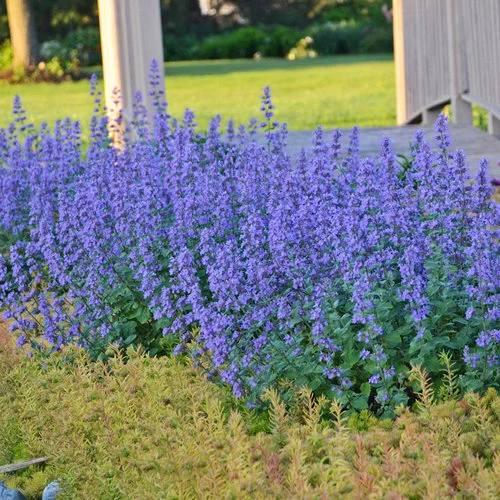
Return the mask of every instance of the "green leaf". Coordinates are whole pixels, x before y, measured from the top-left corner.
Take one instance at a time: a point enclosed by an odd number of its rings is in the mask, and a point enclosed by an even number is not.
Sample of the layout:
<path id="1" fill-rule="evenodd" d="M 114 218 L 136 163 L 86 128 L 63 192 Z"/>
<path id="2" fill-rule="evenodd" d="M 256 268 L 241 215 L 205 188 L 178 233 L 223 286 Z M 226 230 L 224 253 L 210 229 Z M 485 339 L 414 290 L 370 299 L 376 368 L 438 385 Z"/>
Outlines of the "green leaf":
<path id="1" fill-rule="evenodd" d="M 371 360 L 366 360 L 364 363 L 363 367 L 365 371 L 372 375 L 379 372 L 379 369 L 378 364 Z"/>
<path id="2" fill-rule="evenodd" d="M 345 314 L 340 318 L 340 322 L 341 322 L 343 326 L 347 326 L 351 324 L 351 315 L 347 314 Z"/>
<path id="3" fill-rule="evenodd" d="M 130 345 L 134 342 L 137 337 L 137 336 L 135 333 L 130 335 L 124 340 L 125 345 Z"/>
<path id="4" fill-rule="evenodd" d="M 410 344 L 408 351 L 408 355 L 409 353 L 411 355 L 416 353 L 421 350 L 422 345 L 421 344 L 419 341 L 412 341 Z"/>
<path id="5" fill-rule="evenodd" d="M 332 400 L 334 399 L 336 400 L 343 405 L 347 404 L 349 401 L 349 397 L 344 393 L 339 394 L 337 391 L 333 390 L 327 390 L 326 392 L 325 390 L 325 395 L 328 399 Z"/>
<path id="6" fill-rule="evenodd" d="M 312 380 L 308 383 L 309 390 L 314 391 L 318 389 L 323 384 L 324 380 L 321 378 L 315 378 Z"/>
<path id="7" fill-rule="evenodd" d="M 465 383 L 466 390 L 469 392 L 473 392 L 477 391 L 482 388 L 483 388 L 483 383 L 481 380 L 475 379 L 468 379 Z"/>
<path id="8" fill-rule="evenodd" d="M 140 307 L 137 311 L 135 316 L 136 318 L 140 324 L 144 324 L 148 322 L 151 318 L 151 314 L 148 308 L 146 307 Z"/>
<path id="9" fill-rule="evenodd" d="M 401 337 L 398 333 L 394 332 L 383 337 L 387 346 L 391 348 L 396 347 L 402 344 L 402 339 Z"/>
<path id="10" fill-rule="evenodd" d="M 352 351 L 345 352 L 344 355 L 344 359 L 343 368 L 348 369 L 354 366 L 360 358 L 360 353 L 355 350 L 350 350 Z"/>
<path id="11" fill-rule="evenodd" d="M 358 410 L 368 409 L 368 397 L 365 395 L 359 395 L 355 397 L 354 397 L 351 402 L 352 407 Z"/>
<path id="12" fill-rule="evenodd" d="M 394 405 L 397 406 L 401 404 L 407 405 L 409 399 L 407 394 L 401 391 L 393 395 L 392 398 Z"/>
<path id="13" fill-rule="evenodd" d="M 442 368 L 442 366 L 437 356 L 433 356 L 430 358 L 425 360 L 424 365 L 429 374 L 436 374 L 441 372 Z"/>
<path id="14" fill-rule="evenodd" d="M 371 385 L 368 383 L 366 382 L 362 384 L 361 385 L 360 389 L 362 394 L 368 397 L 370 395 L 371 391 Z"/>
<path id="15" fill-rule="evenodd" d="M 381 414 L 380 419 L 381 420 L 393 420 L 394 418 L 394 411 L 391 409 L 387 409 Z"/>

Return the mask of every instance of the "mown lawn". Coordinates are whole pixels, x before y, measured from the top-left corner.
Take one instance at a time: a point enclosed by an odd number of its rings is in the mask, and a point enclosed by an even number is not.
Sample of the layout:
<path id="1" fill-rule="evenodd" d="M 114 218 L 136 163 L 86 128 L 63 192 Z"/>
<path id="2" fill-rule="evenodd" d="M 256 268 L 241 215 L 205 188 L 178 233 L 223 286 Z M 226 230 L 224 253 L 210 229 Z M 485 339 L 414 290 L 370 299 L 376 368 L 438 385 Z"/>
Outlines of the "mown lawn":
<path id="1" fill-rule="evenodd" d="M 195 61 L 166 63 L 166 75 L 167 95 L 171 114 L 180 118 L 186 106 L 195 110 L 202 129 L 206 129 L 209 119 L 217 113 L 221 114 L 224 120 L 234 118 L 237 123 L 245 123 L 259 112 L 259 100 L 263 86 L 270 85 L 277 110 L 277 119 L 288 122 L 292 130 L 310 130 L 321 124 L 328 128 L 358 125 L 365 126 L 386 126 L 395 125 L 395 91 L 394 64 L 391 55 L 341 56 L 298 61 L 274 60 Z M 78 82 L 67 82 L 60 84 L 38 84 L 10 85 L 0 82 L 0 127 L 5 127 L 10 120 L 10 111 L 14 95 L 19 94 L 30 118 L 37 124 L 43 121 L 51 122 L 64 116 L 80 119 L 86 130 L 93 103 L 88 94 L 88 82 L 83 80 Z M 96 68 L 96 73 L 100 74 L 100 68 Z"/>

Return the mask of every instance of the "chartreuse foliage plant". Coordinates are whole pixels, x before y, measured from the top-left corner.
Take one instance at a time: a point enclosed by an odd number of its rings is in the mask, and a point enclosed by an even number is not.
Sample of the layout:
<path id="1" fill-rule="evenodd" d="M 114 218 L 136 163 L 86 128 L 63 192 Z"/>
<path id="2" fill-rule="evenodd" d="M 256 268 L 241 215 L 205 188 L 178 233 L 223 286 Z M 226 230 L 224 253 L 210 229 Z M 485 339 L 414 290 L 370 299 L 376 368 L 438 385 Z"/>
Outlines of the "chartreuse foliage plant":
<path id="1" fill-rule="evenodd" d="M 408 374 L 412 365 L 421 365 L 436 386 L 442 383 L 440 353 L 445 351 L 457 374 L 457 386 L 461 392 L 499 386 L 498 353 L 500 306 L 500 206 L 493 200 L 484 159 L 476 179 L 470 180 L 464 151 L 453 151 L 444 115 L 435 123 L 435 149 L 417 132 L 409 161 L 399 163 L 388 138 L 382 138 L 379 156 L 363 158 L 359 155 L 359 129 L 353 128 L 346 148 L 337 129 L 329 139 L 319 127 L 313 135 L 311 151 L 292 159 L 286 152 L 287 126 L 276 121 L 269 87 L 264 88 L 261 109 L 263 118 L 238 127 L 230 121 L 223 137 L 220 118 L 215 116 L 206 135 L 197 133 L 194 114 L 188 110 L 182 123 L 170 119 L 159 86 L 159 72 L 152 71 L 152 92 L 157 106 L 155 117 L 148 118 L 138 94 L 132 123 L 134 139 L 113 148 L 107 130 L 116 126 L 99 113 L 100 96 L 92 82 L 97 105 L 87 151 L 82 152 L 79 125 L 68 120 L 36 130 L 29 128 L 18 98 L 14 104 L 15 121 L 0 133 L 0 220 L 2 237 L 0 263 L 0 307 L 18 335 L 18 344 L 53 353 L 68 343 L 85 347 L 93 359 L 105 359 L 109 344 L 124 348 L 141 345 L 151 356 L 187 352 L 207 377 L 226 384 L 250 406 L 264 406 L 263 390 L 286 386 L 286 380 L 352 408 L 391 417 L 396 407 L 414 400 L 414 388 Z M 292 397 L 285 388 L 281 397 Z"/>
<path id="2" fill-rule="evenodd" d="M 251 410 L 241 407 L 229 391 L 204 380 L 199 371 L 173 357 L 151 358 L 143 352 L 129 348 L 125 354 L 116 351 L 108 363 L 93 362 L 85 349 L 65 346 L 47 360 L 26 357 L 26 346 L 22 351 L 0 347 L 0 464 L 42 456 L 52 457 L 46 464 L 0 478 L 11 487 L 16 487 L 33 499 L 39 498 L 45 485 L 57 478 L 61 484 L 61 498 L 112 498 L 116 499 L 203 498 L 468 498 L 494 499 L 500 495 L 500 443 L 498 430 L 500 411 L 500 401 L 495 390 L 489 389 L 483 397 L 470 393 L 459 401 L 429 398 L 428 376 L 421 367 L 414 370 L 418 386 L 419 409 L 415 412 L 400 406 L 394 421 L 376 419 L 367 409 L 348 417 L 338 402 L 314 397 L 309 389 L 295 389 L 294 403 L 286 405 L 275 389 L 269 389 L 264 396 L 269 406 L 268 412 L 258 416 Z"/>

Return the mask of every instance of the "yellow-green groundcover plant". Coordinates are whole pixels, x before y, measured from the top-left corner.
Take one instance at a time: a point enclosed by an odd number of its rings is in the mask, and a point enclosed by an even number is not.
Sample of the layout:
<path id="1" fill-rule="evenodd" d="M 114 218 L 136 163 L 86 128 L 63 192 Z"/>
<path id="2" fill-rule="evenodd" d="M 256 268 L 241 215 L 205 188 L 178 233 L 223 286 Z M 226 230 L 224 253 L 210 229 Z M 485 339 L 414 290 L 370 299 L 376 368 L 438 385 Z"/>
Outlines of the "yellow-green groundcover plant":
<path id="1" fill-rule="evenodd" d="M 130 349 L 127 359 L 117 352 L 107 365 L 91 363 L 83 350 L 67 349 L 47 359 L 27 358 L 25 354 L 0 343 L 0 465 L 47 455 L 52 458 L 44 465 L 0 477 L 8 486 L 19 488 L 29 498 L 39 498 L 45 485 L 58 478 L 62 487 L 60 498 L 145 499 L 174 498 L 430 498 L 500 498 L 500 432 L 499 428 L 500 400 L 493 389 L 481 397 L 472 393 L 459 401 L 453 400 L 453 374 L 448 365 L 448 391 L 435 396 L 422 371 L 415 367 L 413 375 L 420 388 L 420 402 L 414 411 L 401 408 L 395 421 L 378 421 L 366 412 L 346 417 L 336 403 L 315 399 L 306 391 L 297 390 L 294 408 L 286 408 L 275 392 L 268 392 L 269 414 L 260 416 L 237 405 L 228 392 L 204 380 L 202 375 L 175 359 L 156 359 Z"/>

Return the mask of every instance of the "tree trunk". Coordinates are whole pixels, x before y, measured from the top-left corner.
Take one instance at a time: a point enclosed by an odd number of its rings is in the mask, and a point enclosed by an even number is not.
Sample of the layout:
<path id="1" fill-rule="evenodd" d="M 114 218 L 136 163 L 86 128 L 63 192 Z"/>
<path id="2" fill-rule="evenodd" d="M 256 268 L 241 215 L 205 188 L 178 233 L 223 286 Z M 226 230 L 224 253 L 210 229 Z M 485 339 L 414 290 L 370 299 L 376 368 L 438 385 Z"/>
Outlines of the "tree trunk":
<path id="1" fill-rule="evenodd" d="M 32 0 L 6 0 L 8 21 L 13 52 L 13 67 L 21 66 L 27 69 L 36 65 L 39 60 L 39 52 L 38 41 L 34 21 L 32 6 Z"/>

